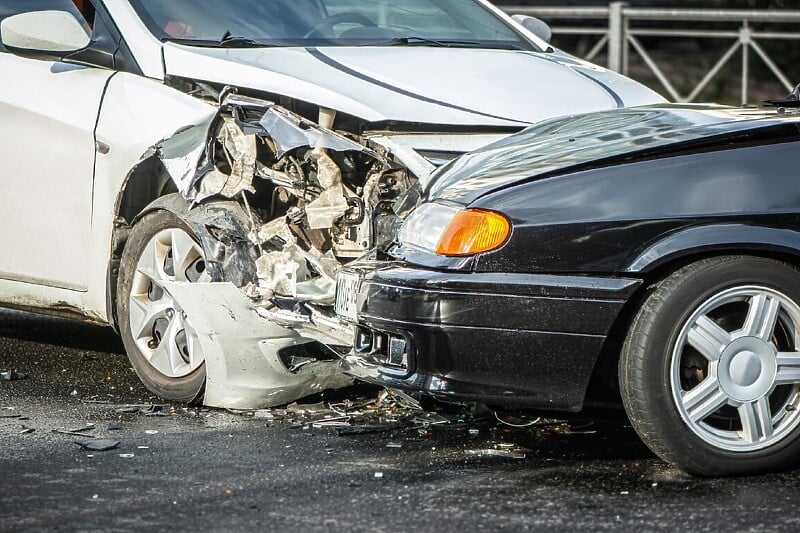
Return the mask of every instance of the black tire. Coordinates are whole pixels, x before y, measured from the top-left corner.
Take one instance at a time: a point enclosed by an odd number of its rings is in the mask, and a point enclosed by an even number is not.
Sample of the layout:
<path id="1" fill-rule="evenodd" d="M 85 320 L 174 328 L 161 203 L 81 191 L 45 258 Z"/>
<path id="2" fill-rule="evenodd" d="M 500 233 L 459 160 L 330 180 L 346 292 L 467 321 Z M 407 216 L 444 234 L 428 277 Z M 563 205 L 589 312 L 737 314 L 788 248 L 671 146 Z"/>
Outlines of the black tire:
<path id="1" fill-rule="evenodd" d="M 129 303 L 132 286 L 137 265 L 146 245 L 162 230 L 176 228 L 183 230 L 199 242 L 193 230 L 178 215 L 166 210 L 158 210 L 146 215 L 135 224 L 131 231 L 122 255 L 117 285 L 116 300 L 117 317 L 120 334 L 129 359 L 135 372 L 147 389 L 165 400 L 191 404 L 197 404 L 202 400 L 206 378 L 205 363 L 203 363 L 191 373 L 182 377 L 170 377 L 163 374 L 150 365 L 138 348 L 131 333 Z"/>
<path id="2" fill-rule="evenodd" d="M 796 303 L 800 302 L 800 271 L 785 262 L 747 256 L 725 256 L 701 260 L 684 267 L 653 287 L 632 323 L 621 353 L 619 376 L 623 404 L 635 430 L 644 442 L 656 455 L 691 474 L 705 476 L 748 475 L 782 470 L 796 465 L 800 457 L 800 429 L 795 429 L 769 447 L 754 451 L 732 451 L 710 444 L 696 434 L 683 419 L 672 395 L 671 374 L 672 353 L 683 326 L 704 302 L 727 289 L 756 285 L 778 291 Z"/>

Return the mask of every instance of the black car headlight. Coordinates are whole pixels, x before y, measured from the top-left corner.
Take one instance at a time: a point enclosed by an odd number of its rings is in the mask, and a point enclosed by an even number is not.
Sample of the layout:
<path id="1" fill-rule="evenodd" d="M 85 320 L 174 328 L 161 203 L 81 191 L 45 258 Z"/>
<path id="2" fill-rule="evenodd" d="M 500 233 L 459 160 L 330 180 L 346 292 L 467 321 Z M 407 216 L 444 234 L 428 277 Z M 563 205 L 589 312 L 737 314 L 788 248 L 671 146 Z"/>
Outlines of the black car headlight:
<path id="1" fill-rule="evenodd" d="M 494 250 L 507 243 L 512 231 L 512 224 L 503 214 L 487 210 L 463 208 L 434 202 L 422 204 L 410 214 L 401 228 L 398 239 L 403 245 L 431 252 L 441 256 L 452 257 L 465 257 Z"/>

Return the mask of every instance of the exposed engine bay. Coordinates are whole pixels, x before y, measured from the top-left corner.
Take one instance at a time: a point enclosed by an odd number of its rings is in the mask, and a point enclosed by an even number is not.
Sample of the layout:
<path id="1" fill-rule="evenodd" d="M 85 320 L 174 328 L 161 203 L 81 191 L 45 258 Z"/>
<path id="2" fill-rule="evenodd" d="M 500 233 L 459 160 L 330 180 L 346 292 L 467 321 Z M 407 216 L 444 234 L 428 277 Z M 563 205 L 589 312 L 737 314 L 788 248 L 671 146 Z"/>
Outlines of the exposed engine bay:
<path id="1" fill-rule="evenodd" d="M 278 405 L 324 389 L 343 386 L 353 381 L 339 370 L 338 355 L 348 352 L 353 342 L 353 327 L 339 320 L 334 310 L 338 269 L 346 263 L 390 244 L 404 217 L 417 205 L 421 195 L 420 178 L 396 157 L 385 135 L 362 135 L 332 130 L 337 112 L 320 107 L 317 122 L 266 100 L 238 94 L 227 88 L 218 95 L 218 110 L 202 146 L 198 146 L 198 132 L 178 132 L 155 148 L 159 158 L 189 207 L 155 204 L 159 207 L 181 212 L 199 239 L 205 254 L 203 282 L 164 284 L 196 332 L 206 358 L 207 378 L 205 404 L 239 409 Z"/>
<path id="2" fill-rule="evenodd" d="M 335 319 L 330 309 L 335 302 L 336 274 L 341 265 L 391 241 L 401 220 L 415 206 L 419 196 L 418 179 L 381 147 L 368 145 L 355 137 L 330 130 L 336 114 L 333 110 L 321 109 L 318 124 L 273 103 L 225 91 L 221 97 L 219 118 L 212 127 L 214 132 L 198 171 L 183 193 L 196 204 L 223 198 L 240 201 L 247 215 L 250 228 L 246 238 L 259 255 L 247 271 L 238 273 L 220 272 L 222 280 L 233 280 L 258 307 L 259 314 L 281 325 L 296 326 L 322 320 L 327 330 Z"/>

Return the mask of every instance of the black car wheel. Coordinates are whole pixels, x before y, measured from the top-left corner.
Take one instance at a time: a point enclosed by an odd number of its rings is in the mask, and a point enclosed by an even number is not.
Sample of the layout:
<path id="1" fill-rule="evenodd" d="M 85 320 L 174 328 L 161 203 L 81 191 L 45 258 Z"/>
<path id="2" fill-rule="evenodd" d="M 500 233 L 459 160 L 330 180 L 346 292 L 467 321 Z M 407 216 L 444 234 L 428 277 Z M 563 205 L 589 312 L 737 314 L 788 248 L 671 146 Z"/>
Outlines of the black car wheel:
<path id="1" fill-rule="evenodd" d="M 200 400 L 205 382 L 205 367 L 203 354 L 194 332 L 186 320 L 186 314 L 164 288 L 164 282 L 195 282 L 210 281 L 206 272 L 204 252 L 191 228 L 177 215 L 165 210 L 158 210 L 145 216 L 134 225 L 122 256 L 117 291 L 117 314 L 120 333 L 129 358 L 136 373 L 147 388 L 160 397 L 171 401 L 194 402 Z"/>
<path id="2" fill-rule="evenodd" d="M 619 372 L 622 399 L 633 426 L 645 443 L 659 456 L 697 475 L 728 475 L 760 473 L 784 468 L 800 460 L 800 271 L 784 262 L 752 257 L 732 256 L 701 260 L 681 269 L 654 287 L 633 322 L 622 351 Z"/>

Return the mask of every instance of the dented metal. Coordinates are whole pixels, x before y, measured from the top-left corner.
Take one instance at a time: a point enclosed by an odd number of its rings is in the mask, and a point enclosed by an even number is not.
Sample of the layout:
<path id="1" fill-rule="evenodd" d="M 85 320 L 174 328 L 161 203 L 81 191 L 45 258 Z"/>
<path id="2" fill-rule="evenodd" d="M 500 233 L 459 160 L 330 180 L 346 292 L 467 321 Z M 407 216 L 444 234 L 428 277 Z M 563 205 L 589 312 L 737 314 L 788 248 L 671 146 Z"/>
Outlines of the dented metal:
<path id="1" fill-rule="evenodd" d="M 351 384 L 352 380 L 341 373 L 336 360 L 305 360 L 302 366 L 287 367 L 279 355 L 280 351 L 310 342 L 293 331 L 266 321 L 257 313 L 255 304 L 231 283 L 167 283 L 164 287 L 187 315 L 187 321 L 195 331 L 205 357 L 207 378 L 204 402 L 208 406 L 241 409 L 251 409 L 285 404 L 301 397 L 331 388 L 338 388 Z"/>
<path id="2" fill-rule="evenodd" d="M 351 383 L 339 370 L 338 361 L 308 361 L 289 367 L 281 363 L 280 350 L 311 342 L 330 347 L 349 347 L 353 340 L 353 328 L 340 322 L 334 311 L 337 273 L 341 266 L 389 238 L 409 200 L 403 199 L 419 180 L 401 161 L 393 159 L 392 145 L 371 144 L 367 137 L 347 136 L 331 129 L 337 113 L 321 107 L 317 124 L 274 103 L 240 95 L 227 88 L 221 92 L 217 119 L 202 142 L 196 134 L 190 140 L 196 144 L 187 149 L 179 133 L 173 141 L 183 148 L 156 151 L 182 195 L 192 206 L 180 213 L 195 230 L 206 253 L 210 279 L 216 283 L 168 284 L 165 288 L 186 314 L 206 356 L 206 405 L 249 408 L 279 405 L 322 390 Z M 166 158 L 173 153 L 183 157 Z"/>

